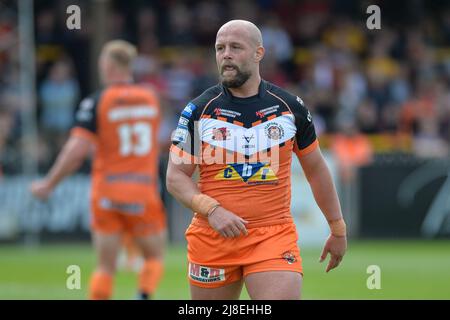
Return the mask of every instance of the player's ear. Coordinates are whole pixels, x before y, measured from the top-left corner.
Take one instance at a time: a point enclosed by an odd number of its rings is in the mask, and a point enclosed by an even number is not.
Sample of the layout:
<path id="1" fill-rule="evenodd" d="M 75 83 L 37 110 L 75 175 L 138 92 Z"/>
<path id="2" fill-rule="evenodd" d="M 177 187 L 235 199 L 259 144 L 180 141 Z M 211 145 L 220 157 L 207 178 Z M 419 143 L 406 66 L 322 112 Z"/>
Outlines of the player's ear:
<path id="1" fill-rule="evenodd" d="M 257 48 L 255 52 L 255 62 L 259 62 L 263 59 L 265 51 L 264 47 L 261 46 L 257 47 Z"/>

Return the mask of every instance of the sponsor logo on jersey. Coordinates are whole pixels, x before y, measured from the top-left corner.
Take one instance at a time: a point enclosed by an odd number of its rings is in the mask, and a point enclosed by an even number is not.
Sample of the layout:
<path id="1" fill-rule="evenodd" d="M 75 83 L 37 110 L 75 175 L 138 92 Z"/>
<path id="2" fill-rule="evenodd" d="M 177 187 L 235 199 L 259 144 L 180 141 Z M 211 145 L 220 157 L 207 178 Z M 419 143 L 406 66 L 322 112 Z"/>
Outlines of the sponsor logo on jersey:
<path id="1" fill-rule="evenodd" d="M 119 106 L 111 109 L 108 113 L 108 117 L 109 121 L 114 122 L 126 120 L 141 119 L 150 119 L 156 117 L 158 113 L 156 108 L 154 106 L 146 105 L 129 105 L 127 106 Z"/>
<path id="2" fill-rule="evenodd" d="M 215 180 L 235 180 L 242 181 L 248 184 L 271 184 L 278 183 L 278 179 L 271 167 L 266 163 L 256 162 L 258 163 L 243 163 L 229 164 L 215 176 Z"/>
<path id="3" fill-rule="evenodd" d="M 224 116 L 234 118 L 241 116 L 241 113 L 239 112 L 234 111 L 226 109 L 219 108 L 215 108 L 213 112 L 214 112 L 215 116 Z"/>
<path id="4" fill-rule="evenodd" d="M 303 107 L 304 103 L 303 100 L 298 96 L 296 96 L 296 98 L 297 102 L 299 102 Z"/>
<path id="5" fill-rule="evenodd" d="M 246 136 L 244 133 L 243 137 L 246 141 L 248 144 L 254 137 L 254 136 L 252 133 L 250 136 Z"/>
<path id="6" fill-rule="evenodd" d="M 80 109 L 85 110 L 91 110 L 94 106 L 94 99 L 90 98 L 85 98 L 80 104 Z"/>
<path id="7" fill-rule="evenodd" d="M 309 110 L 308 111 L 307 118 L 308 122 L 311 122 L 312 120 L 312 116 Z"/>
<path id="8" fill-rule="evenodd" d="M 212 133 L 212 139 L 217 141 L 221 141 L 226 140 L 231 136 L 230 130 L 229 129 L 225 127 L 220 127 L 222 128 L 213 128 Z"/>
<path id="9" fill-rule="evenodd" d="M 269 122 L 264 128 L 266 136 L 270 139 L 274 140 L 278 140 L 283 138 L 284 136 L 284 131 L 283 127 L 279 124 L 275 122 Z"/>
<path id="10" fill-rule="evenodd" d="M 187 118 L 190 118 L 197 107 L 193 103 L 189 102 L 183 110 L 181 114 Z"/>
<path id="11" fill-rule="evenodd" d="M 93 115 L 94 99 L 90 98 L 84 98 L 80 104 L 80 107 L 76 114 L 76 119 L 81 122 L 86 122 L 90 121 L 93 117 Z"/>
<path id="12" fill-rule="evenodd" d="M 189 121 L 190 120 L 183 117 L 180 117 L 179 119 L 178 126 L 180 127 L 187 128 Z"/>
<path id="13" fill-rule="evenodd" d="M 251 140 L 255 139 L 253 134 L 248 135 L 243 134 L 242 138 L 247 142 L 242 145 L 242 147 L 245 149 L 251 149 L 256 147 L 256 145 L 254 144 L 250 144 Z"/>
<path id="14" fill-rule="evenodd" d="M 188 131 L 189 130 L 182 128 L 178 128 L 177 126 L 177 128 L 173 134 L 172 139 L 173 142 L 179 142 L 184 143 L 187 141 Z"/>
<path id="15" fill-rule="evenodd" d="M 274 113 L 279 109 L 279 105 L 275 105 L 267 108 L 262 109 L 256 112 L 256 116 L 260 118 L 262 118 L 270 114 Z"/>
<path id="16" fill-rule="evenodd" d="M 191 279 L 196 281 L 205 283 L 220 282 L 225 280 L 225 270 L 223 269 L 214 268 L 203 266 L 197 264 L 189 263 L 189 276 Z"/>

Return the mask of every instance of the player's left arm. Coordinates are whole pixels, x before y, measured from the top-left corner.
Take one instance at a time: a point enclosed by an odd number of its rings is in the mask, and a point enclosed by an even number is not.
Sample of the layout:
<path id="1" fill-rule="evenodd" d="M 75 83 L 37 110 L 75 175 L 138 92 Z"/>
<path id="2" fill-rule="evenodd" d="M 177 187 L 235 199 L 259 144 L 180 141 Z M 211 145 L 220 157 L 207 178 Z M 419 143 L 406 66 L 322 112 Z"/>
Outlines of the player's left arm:
<path id="1" fill-rule="evenodd" d="M 295 139 L 294 150 L 301 164 L 307 179 L 311 187 L 315 199 L 318 205 L 329 224 L 331 233 L 326 242 L 320 258 L 320 262 L 324 261 L 328 254 L 332 255 L 325 272 L 327 272 L 339 265 L 345 253 L 347 245 L 346 234 L 346 227 L 343 219 L 340 205 L 336 190 L 329 170 L 320 150 L 311 113 L 307 108 L 301 98 L 297 97 L 290 97 L 289 102 L 295 117 L 295 123 L 297 130 Z"/>
<path id="2" fill-rule="evenodd" d="M 59 154 L 56 161 L 48 173 L 43 179 L 33 182 L 30 187 L 32 195 L 42 200 L 46 200 L 54 189 L 64 177 L 68 176 L 80 168 L 84 161 L 91 153 L 94 148 L 93 142 L 83 138 L 75 136 L 71 136 Z"/>
<path id="3" fill-rule="evenodd" d="M 319 207 L 330 225 L 331 233 L 326 242 L 320 258 L 320 262 L 324 261 L 329 253 L 332 256 L 325 271 L 327 272 L 337 267 L 340 263 L 345 253 L 347 246 L 346 229 L 342 214 L 340 205 L 336 190 L 328 167 L 318 146 L 314 150 L 303 156 L 298 157 L 306 177 L 311 187 L 315 199 Z"/>

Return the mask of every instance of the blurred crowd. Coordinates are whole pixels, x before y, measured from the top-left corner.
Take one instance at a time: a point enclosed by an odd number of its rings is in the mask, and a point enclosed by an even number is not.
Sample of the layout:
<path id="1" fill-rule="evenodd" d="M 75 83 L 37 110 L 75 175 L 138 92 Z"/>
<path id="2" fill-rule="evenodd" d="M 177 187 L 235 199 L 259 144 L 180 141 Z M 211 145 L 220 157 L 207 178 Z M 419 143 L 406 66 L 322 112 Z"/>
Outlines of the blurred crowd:
<path id="1" fill-rule="evenodd" d="M 111 1 L 107 18 L 107 39 L 126 39 L 137 45 L 140 53 L 134 67 L 136 81 L 152 85 L 160 96 L 165 114 L 160 135 L 163 150 L 167 151 L 171 132 L 176 125 L 178 114 L 190 99 L 217 82 L 214 49 L 215 34 L 221 25 L 231 19 L 248 19 L 260 27 L 266 52 L 261 68 L 263 78 L 301 96 L 313 114 L 318 134 L 323 137 L 324 145 L 334 151 L 341 162 L 359 165 L 368 162 L 375 151 L 385 150 L 382 143 L 392 145 L 391 151 L 403 150 L 421 157 L 448 157 L 450 141 L 450 6 L 444 1 L 349 1 L 345 0 L 293 1 L 286 0 L 198 1 Z M 95 79 L 97 73 L 90 54 L 96 22 L 93 13 L 95 6 L 92 1 L 60 1 L 35 1 L 36 88 L 37 98 L 38 148 L 35 156 L 41 170 L 46 170 L 68 135 L 76 106 L 83 97 L 97 89 Z M 17 23 L 17 8 L 14 1 L 0 1 L 0 170 L 7 174 L 20 173 L 21 120 L 19 115 L 24 106 L 20 98 Z M 66 7 L 71 4 L 79 4 L 82 13 L 81 30 L 67 30 L 66 25 Z M 381 30 L 368 30 L 366 9 L 372 3 L 381 7 Z M 388 136 L 388 140 L 370 138 Z"/>

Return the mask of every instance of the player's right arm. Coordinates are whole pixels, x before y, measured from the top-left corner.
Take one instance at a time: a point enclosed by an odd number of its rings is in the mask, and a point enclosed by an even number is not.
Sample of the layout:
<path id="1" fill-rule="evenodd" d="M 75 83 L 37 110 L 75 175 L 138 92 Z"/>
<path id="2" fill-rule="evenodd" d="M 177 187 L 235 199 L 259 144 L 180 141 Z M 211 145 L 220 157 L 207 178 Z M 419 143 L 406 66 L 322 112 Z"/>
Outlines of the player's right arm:
<path id="1" fill-rule="evenodd" d="M 186 207 L 190 208 L 192 199 L 195 194 L 199 194 L 200 192 L 196 184 L 192 179 L 192 175 L 195 170 L 196 166 L 195 164 L 189 164 L 177 163 L 171 158 L 175 156 L 172 153 L 169 159 L 167 172 L 166 179 L 166 185 L 169 192 L 181 203 Z"/>
<path id="2" fill-rule="evenodd" d="M 57 185 L 67 176 L 73 173 L 81 166 L 83 162 L 93 151 L 95 147 L 97 105 L 100 94 L 85 99 L 81 102 L 76 114 L 75 126 L 72 130 L 70 137 L 59 154 L 56 161 L 48 173 L 43 179 L 33 182 L 29 188 L 33 196 L 42 200 L 46 200 Z"/>
<path id="3" fill-rule="evenodd" d="M 195 211 L 195 204 L 193 204 L 194 197 L 202 196 L 202 195 L 196 184 L 192 179 L 192 175 L 195 170 L 196 166 L 195 164 L 184 164 L 173 160 L 173 153 L 169 159 L 166 181 L 167 190 L 180 202 L 185 206 Z M 248 222 L 220 206 L 217 206 L 208 217 L 208 221 L 212 228 L 225 237 L 236 237 L 242 234 L 246 235 L 247 231 L 245 225 Z M 208 212 L 209 208 L 204 211 Z"/>
<path id="4" fill-rule="evenodd" d="M 30 189 L 33 196 L 42 200 L 46 200 L 54 189 L 63 178 L 71 174 L 77 170 L 92 151 L 93 147 L 90 141 L 77 137 L 70 137 L 59 154 L 55 163 L 45 178 L 32 183 Z"/>
<path id="5" fill-rule="evenodd" d="M 200 147 L 198 138 L 194 133 L 196 129 L 194 123 L 199 118 L 196 112 L 196 106 L 191 103 L 182 111 L 177 128 L 172 137 L 172 143 L 166 178 L 166 182 L 167 190 L 180 202 L 188 208 L 206 217 L 211 227 L 225 237 L 236 237 L 242 234 L 248 234 L 245 225 L 246 221 L 233 213 L 220 206 L 219 202 L 205 194 L 202 194 L 197 185 L 192 179 L 192 175 L 196 168 L 198 161 L 195 150 Z"/>

